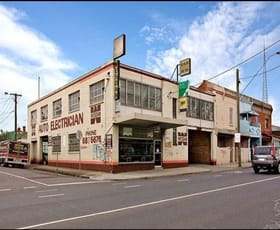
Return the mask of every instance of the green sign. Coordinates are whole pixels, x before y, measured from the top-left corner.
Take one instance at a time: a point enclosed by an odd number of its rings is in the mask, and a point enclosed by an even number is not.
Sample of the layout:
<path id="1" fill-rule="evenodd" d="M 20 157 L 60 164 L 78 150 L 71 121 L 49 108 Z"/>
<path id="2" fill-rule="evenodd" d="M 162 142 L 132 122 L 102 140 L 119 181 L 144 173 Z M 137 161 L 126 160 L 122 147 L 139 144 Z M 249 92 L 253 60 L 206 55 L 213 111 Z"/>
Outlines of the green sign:
<path id="1" fill-rule="evenodd" d="M 179 83 L 179 98 L 184 97 L 186 97 L 188 95 L 189 87 L 189 80 L 182 82 Z"/>

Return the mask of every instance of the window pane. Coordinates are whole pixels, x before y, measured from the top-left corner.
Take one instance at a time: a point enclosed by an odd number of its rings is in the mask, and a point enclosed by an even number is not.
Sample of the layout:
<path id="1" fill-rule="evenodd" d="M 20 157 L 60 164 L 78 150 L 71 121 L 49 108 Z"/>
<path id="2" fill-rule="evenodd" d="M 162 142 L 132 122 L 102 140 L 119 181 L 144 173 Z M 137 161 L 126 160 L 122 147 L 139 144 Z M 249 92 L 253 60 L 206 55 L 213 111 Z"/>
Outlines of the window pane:
<path id="1" fill-rule="evenodd" d="M 127 105 L 134 105 L 134 82 L 130 81 L 127 81 Z"/>
<path id="2" fill-rule="evenodd" d="M 211 103 L 209 103 L 209 120 L 212 121 L 214 120 L 214 105 L 211 101 Z"/>
<path id="3" fill-rule="evenodd" d="M 77 139 L 76 134 L 69 134 L 68 139 L 69 137 L 69 152 L 79 151 L 80 149 L 80 141 Z"/>
<path id="4" fill-rule="evenodd" d="M 45 121 L 48 120 L 48 106 L 47 105 L 43 107 L 41 107 L 41 121 Z"/>
<path id="5" fill-rule="evenodd" d="M 125 105 L 126 103 L 126 80 L 122 79 L 120 81 L 120 103 Z"/>
<path id="6" fill-rule="evenodd" d="M 155 109 L 159 111 L 161 111 L 161 89 L 157 88 L 156 89 L 155 102 L 156 104 Z"/>
<path id="7" fill-rule="evenodd" d="M 148 108 L 148 86 L 146 85 L 142 85 L 141 95 L 141 99 L 142 107 L 144 108 Z"/>
<path id="8" fill-rule="evenodd" d="M 53 117 L 56 117 L 61 115 L 62 111 L 62 104 L 61 99 L 58 100 L 53 102 Z"/>
<path id="9" fill-rule="evenodd" d="M 202 101 L 201 99 L 200 104 L 200 111 L 201 113 L 200 118 L 205 120 L 205 101 Z"/>
<path id="10" fill-rule="evenodd" d="M 80 95 L 79 91 L 78 91 L 74 93 L 69 95 L 69 112 L 70 112 L 74 111 L 79 110 L 80 106 Z"/>
<path id="11" fill-rule="evenodd" d="M 92 104 L 103 101 L 104 99 L 104 80 L 100 81 L 90 86 L 90 104 Z"/>
<path id="12" fill-rule="evenodd" d="M 53 137 L 52 138 L 52 152 L 55 153 L 60 153 L 61 151 L 61 136 L 55 136 Z"/>
<path id="13" fill-rule="evenodd" d="M 135 83 L 134 86 L 135 87 L 134 90 L 134 94 L 135 98 L 134 105 L 138 107 L 141 106 L 141 85 L 139 83 Z"/>
<path id="14" fill-rule="evenodd" d="M 149 94 L 150 92 L 149 96 L 150 104 L 149 108 L 151 109 L 155 109 L 155 87 L 150 86 L 149 89 Z"/>
<path id="15" fill-rule="evenodd" d="M 119 162 L 149 162 L 153 161 L 153 141 L 151 140 L 144 140 L 138 139 L 140 140 L 130 139 L 124 139 L 120 138 L 119 143 L 119 150 L 120 148 L 119 155 Z"/>

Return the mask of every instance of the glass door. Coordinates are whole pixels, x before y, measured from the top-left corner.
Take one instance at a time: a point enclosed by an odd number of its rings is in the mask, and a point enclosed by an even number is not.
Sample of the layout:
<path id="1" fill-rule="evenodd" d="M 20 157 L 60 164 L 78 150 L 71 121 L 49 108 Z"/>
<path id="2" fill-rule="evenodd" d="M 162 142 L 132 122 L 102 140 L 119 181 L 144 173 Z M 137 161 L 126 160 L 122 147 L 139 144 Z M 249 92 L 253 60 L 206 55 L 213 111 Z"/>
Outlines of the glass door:
<path id="1" fill-rule="evenodd" d="M 154 142 L 154 146 L 155 162 L 155 166 L 161 166 L 162 164 L 162 144 L 161 140 L 155 140 Z"/>

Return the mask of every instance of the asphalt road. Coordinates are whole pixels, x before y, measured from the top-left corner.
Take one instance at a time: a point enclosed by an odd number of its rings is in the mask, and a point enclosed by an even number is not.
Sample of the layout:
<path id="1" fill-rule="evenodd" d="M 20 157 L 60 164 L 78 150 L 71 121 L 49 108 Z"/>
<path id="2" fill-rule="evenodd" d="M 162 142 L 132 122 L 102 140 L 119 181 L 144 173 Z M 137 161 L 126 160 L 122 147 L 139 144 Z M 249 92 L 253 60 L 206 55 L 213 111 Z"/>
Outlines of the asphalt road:
<path id="1" fill-rule="evenodd" d="M 251 168 L 223 172 L 196 174 L 181 176 L 164 177 L 155 179 L 130 180 L 121 182 L 103 181 L 94 181 L 87 179 L 63 175 L 49 172 L 25 169 L 0 167 L 0 229 L 32 228 L 53 229 L 63 228 L 68 229 L 129 229 L 135 228 L 148 229 L 164 228 L 205 229 L 217 228 L 222 229 L 274 229 L 280 227 L 280 175 L 263 172 L 255 175 Z"/>

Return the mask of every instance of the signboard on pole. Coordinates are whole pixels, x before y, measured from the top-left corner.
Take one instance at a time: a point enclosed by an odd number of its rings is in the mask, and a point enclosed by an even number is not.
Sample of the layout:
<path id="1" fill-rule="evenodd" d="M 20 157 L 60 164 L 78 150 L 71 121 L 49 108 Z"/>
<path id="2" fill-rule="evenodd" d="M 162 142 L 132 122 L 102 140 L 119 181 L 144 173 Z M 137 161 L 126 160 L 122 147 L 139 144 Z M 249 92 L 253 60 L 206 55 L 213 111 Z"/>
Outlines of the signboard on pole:
<path id="1" fill-rule="evenodd" d="M 126 49 L 126 36 L 127 35 L 123 34 L 118 37 L 114 39 L 114 45 L 113 54 L 113 58 L 114 60 L 124 55 L 125 55 Z"/>
<path id="2" fill-rule="evenodd" d="M 188 100 L 187 102 L 187 97 L 180 97 L 179 100 L 180 106 L 179 110 L 180 108 L 180 112 L 183 112 L 187 110 Z"/>
<path id="3" fill-rule="evenodd" d="M 240 143 L 240 138 L 241 140 L 240 136 L 241 137 L 240 133 L 235 133 L 234 139 L 235 143 Z"/>
<path id="4" fill-rule="evenodd" d="M 184 97 L 186 97 L 188 95 L 189 87 L 189 80 L 182 82 L 179 83 L 179 98 Z"/>
<path id="5" fill-rule="evenodd" d="M 180 61 L 180 76 L 183 76 L 191 74 L 191 58 L 187 58 L 185 59 Z"/>
<path id="6" fill-rule="evenodd" d="M 117 100 L 120 98 L 120 89 L 119 85 L 120 73 L 120 62 L 119 60 L 115 60 L 114 63 L 114 99 Z"/>

